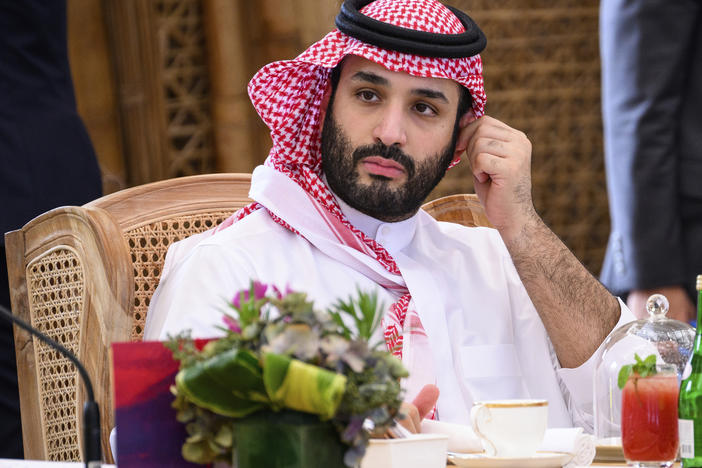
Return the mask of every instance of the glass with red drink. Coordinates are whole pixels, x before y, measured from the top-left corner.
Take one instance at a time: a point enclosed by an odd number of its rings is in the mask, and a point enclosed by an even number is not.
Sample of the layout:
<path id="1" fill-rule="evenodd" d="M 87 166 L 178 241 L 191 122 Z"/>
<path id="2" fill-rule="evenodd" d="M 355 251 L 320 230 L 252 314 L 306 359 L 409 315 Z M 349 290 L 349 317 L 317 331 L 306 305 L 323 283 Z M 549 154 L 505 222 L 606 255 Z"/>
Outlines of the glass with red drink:
<path id="1" fill-rule="evenodd" d="M 623 451 L 628 464 L 637 467 L 671 467 L 677 455 L 678 445 L 678 397 L 679 387 L 675 366 L 658 365 L 656 374 L 641 377 L 636 371 L 630 375 L 622 391 L 622 413 L 621 422 Z"/>

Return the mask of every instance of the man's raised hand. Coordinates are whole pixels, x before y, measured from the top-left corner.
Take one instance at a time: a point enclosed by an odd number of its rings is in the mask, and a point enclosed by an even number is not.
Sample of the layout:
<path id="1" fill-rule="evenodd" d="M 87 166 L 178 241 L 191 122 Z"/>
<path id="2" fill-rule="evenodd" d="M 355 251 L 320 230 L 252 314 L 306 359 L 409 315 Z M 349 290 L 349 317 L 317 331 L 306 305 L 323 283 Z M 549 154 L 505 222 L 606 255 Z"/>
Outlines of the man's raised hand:
<path id="1" fill-rule="evenodd" d="M 471 110 L 461 118 L 459 125 L 461 129 L 457 142 L 456 149 L 457 156 L 465 150 L 474 178 L 475 190 L 485 209 L 488 219 L 499 230 L 505 242 L 520 234 L 525 225 L 537 216 L 533 204 L 531 194 L 531 143 L 523 132 L 514 129 L 494 118 L 487 116 L 476 119 Z"/>

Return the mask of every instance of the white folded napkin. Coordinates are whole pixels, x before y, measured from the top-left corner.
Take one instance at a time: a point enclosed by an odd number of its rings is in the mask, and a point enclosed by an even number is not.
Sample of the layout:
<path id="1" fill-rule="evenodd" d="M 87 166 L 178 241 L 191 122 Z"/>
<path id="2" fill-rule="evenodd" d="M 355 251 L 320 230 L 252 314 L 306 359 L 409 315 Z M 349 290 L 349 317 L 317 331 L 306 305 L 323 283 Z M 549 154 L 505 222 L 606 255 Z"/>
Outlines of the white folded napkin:
<path id="1" fill-rule="evenodd" d="M 577 466 L 589 466 L 593 461 L 595 454 L 595 441 L 594 436 L 584 433 L 582 428 L 550 428 L 546 430 L 543 441 L 538 450 L 543 451 L 569 453 L 573 456 L 565 468 L 573 468 Z M 475 434 L 470 426 L 430 420 L 423 420 L 421 433 L 435 433 L 449 435 L 448 451 L 459 453 L 475 453 L 482 452 L 483 448 L 480 440 Z"/>
<path id="2" fill-rule="evenodd" d="M 572 453 L 573 457 L 565 467 L 572 468 L 582 466 L 589 466 L 594 459 L 596 450 L 595 437 L 592 435 L 584 433 L 582 428 L 577 427 L 575 428 L 550 428 L 546 430 L 542 444 L 538 450 L 543 451 Z"/>
<path id="3" fill-rule="evenodd" d="M 480 440 L 475 434 L 470 426 L 452 423 L 423 419 L 420 433 L 443 434 L 449 437 L 447 450 L 451 452 L 462 453 L 475 453 L 484 451 Z"/>

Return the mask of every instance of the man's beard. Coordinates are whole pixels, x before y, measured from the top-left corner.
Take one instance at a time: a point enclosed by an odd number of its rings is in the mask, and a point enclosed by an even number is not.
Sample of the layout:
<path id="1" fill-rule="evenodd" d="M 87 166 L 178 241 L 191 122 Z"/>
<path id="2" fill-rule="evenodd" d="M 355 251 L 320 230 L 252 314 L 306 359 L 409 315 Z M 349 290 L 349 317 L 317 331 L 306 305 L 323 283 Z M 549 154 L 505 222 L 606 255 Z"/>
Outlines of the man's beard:
<path id="1" fill-rule="evenodd" d="M 370 145 L 361 146 L 352 151 L 351 144 L 341 128 L 336 123 L 331 112 L 327 112 L 324 123 L 321 138 L 322 169 L 333 192 L 349 205 L 363 213 L 385 222 L 394 222 L 408 218 L 417 212 L 424 200 L 443 177 L 453 158 L 458 131 L 456 124 L 450 143 L 439 153 L 417 164 L 411 157 L 395 146 L 388 146 L 381 142 Z M 396 161 L 404 167 L 408 178 L 402 186 L 395 188 L 389 186 L 390 179 L 379 175 L 370 174 L 371 184 L 359 183 L 358 162 L 368 156 L 378 156 Z"/>

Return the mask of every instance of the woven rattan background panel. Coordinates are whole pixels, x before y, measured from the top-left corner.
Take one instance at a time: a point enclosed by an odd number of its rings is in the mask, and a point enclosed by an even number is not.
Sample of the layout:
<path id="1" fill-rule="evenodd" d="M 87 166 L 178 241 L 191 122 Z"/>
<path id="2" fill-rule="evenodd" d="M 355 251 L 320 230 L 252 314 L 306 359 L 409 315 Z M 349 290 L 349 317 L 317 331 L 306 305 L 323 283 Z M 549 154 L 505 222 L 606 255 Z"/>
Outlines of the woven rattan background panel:
<path id="1" fill-rule="evenodd" d="M 451 0 L 444 3 L 457 6 L 475 19 L 488 38 L 488 45 L 483 54 L 485 84 L 488 97 L 487 113 L 526 133 L 533 144 L 533 192 L 535 206 L 546 222 L 564 241 L 591 272 L 597 273 L 600 268 L 609 232 L 609 220 L 603 158 L 600 105 L 600 70 L 598 46 L 598 0 Z M 465 162 L 451 170 L 432 196 L 473 191 L 472 176 Z"/>
<path id="2" fill-rule="evenodd" d="M 209 100 L 209 76 L 207 66 L 202 7 L 201 0 L 157 0 L 153 2 L 156 14 L 159 55 L 162 59 L 161 68 L 163 90 L 165 94 L 166 130 L 168 141 L 168 167 L 165 174 L 165 178 L 205 173 L 214 171 L 214 160 L 212 132 L 212 121 Z"/>
<path id="3" fill-rule="evenodd" d="M 201 213 L 177 217 L 148 224 L 129 231 L 126 235 L 131 253 L 134 268 L 135 286 L 133 327 L 131 333 L 131 340 L 140 342 L 143 338 L 143 332 L 150 299 L 158 284 L 160 277 L 167 249 L 173 243 L 192 235 L 215 227 L 231 214 L 230 210 L 221 212 Z"/>
<path id="4" fill-rule="evenodd" d="M 27 265 L 28 292 L 32 325 L 63 345 L 75 354 L 79 355 L 80 339 L 80 312 L 83 308 L 84 288 L 83 268 L 76 252 L 66 246 L 49 251 Z M 70 361 L 48 346 L 38 340 L 34 340 L 38 377 L 41 399 L 42 426 L 47 444 L 48 459 L 55 461 L 76 461 L 80 459 L 79 443 L 77 439 L 78 429 L 77 395 L 78 387 L 78 372 Z"/>

